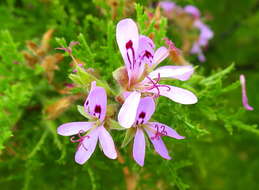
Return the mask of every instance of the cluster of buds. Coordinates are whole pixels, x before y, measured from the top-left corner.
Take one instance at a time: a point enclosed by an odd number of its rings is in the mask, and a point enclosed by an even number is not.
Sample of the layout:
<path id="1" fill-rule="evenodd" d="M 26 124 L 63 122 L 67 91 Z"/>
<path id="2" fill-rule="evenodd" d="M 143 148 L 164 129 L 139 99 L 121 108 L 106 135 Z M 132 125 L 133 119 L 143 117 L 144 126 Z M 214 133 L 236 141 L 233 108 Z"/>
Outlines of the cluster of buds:
<path id="1" fill-rule="evenodd" d="M 184 44 L 182 49 L 189 52 L 189 53 L 198 55 L 198 59 L 202 62 L 206 60 L 204 55 L 203 52 L 203 48 L 207 47 L 209 41 L 213 36 L 214 35 L 211 29 L 201 20 L 201 16 L 200 12 L 198 8 L 192 5 L 188 5 L 184 7 L 183 8 L 177 5 L 173 2 L 167 1 L 163 1 L 159 3 L 159 5 L 163 10 L 164 16 L 165 16 L 170 20 L 174 21 L 176 25 L 183 29 L 183 31 L 188 31 L 194 29 L 198 30 L 199 31 L 199 35 L 198 36 L 193 38 L 193 37 L 189 38 L 184 32 L 183 35 L 183 40 Z"/>
<path id="2" fill-rule="evenodd" d="M 153 145 L 156 152 L 162 157 L 169 160 L 171 158 L 165 145 L 162 139 L 163 135 L 177 139 L 185 139 L 173 129 L 165 124 L 154 121 L 151 118 L 155 111 L 157 98 L 162 95 L 175 102 L 182 104 L 196 104 L 197 98 L 191 91 L 162 83 L 160 79 L 174 79 L 182 81 L 188 80 L 194 72 L 194 68 L 190 65 L 178 66 L 157 66 L 169 56 L 170 48 L 163 47 L 155 48 L 155 44 L 149 37 L 139 34 L 138 28 L 135 22 L 131 19 L 123 19 L 117 24 L 116 33 L 116 39 L 125 65 L 114 71 L 113 76 L 120 86 L 120 91 L 115 98 L 121 105 L 117 117 L 113 118 L 109 115 L 109 104 L 107 107 L 107 96 L 105 88 L 97 85 L 98 81 L 92 81 L 90 91 L 85 101 L 84 106 L 79 109 L 80 113 L 90 120 L 87 122 L 73 122 L 64 124 L 58 127 L 57 131 L 59 135 L 68 136 L 73 136 L 70 141 L 78 144 L 77 150 L 75 156 L 75 161 L 80 164 L 85 163 L 93 153 L 99 138 L 100 147 L 106 156 L 111 159 L 116 159 L 118 154 L 111 136 L 107 129 L 117 129 L 126 131 L 125 139 L 122 146 L 126 146 L 133 138 L 133 158 L 140 166 L 144 165 L 145 154 L 146 134 Z M 116 128 L 111 127 L 112 124 L 117 125 Z M 77 135 L 78 139 L 76 141 L 74 135 Z"/>

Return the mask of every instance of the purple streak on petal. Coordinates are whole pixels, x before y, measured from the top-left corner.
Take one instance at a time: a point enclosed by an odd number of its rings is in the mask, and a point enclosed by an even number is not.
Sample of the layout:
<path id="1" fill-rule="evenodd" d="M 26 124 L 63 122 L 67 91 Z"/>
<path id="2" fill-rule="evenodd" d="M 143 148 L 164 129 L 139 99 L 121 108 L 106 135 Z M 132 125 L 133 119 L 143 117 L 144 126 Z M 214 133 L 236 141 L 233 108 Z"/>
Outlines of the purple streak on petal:
<path id="1" fill-rule="evenodd" d="M 242 91 L 242 101 L 243 105 L 245 108 L 245 109 L 250 111 L 254 110 L 254 108 L 248 104 L 248 99 L 246 91 L 246 84 L 245 77 L 242 73 L 242 75 L 240 75 L 240 80 Z"/>
<path id="2" fill-rule="evenodd" d="M 146 128 L 145 129 L 148 135 L 150 140 L 152 143 L 154 147 L 156 152 L 162 157 L 165 159 L 166 159 L 170 160 L 171 158 L 168 153 L 168 151 L 162 139 L 163 138 L 158 137 L 160 138 L 154 138 L 152 137 L 156 134 L 152 133 L 154 132 Z"/>
<path id="3" fill-rule="evenodd" d="M 83 164 L 90 158 L 94 151 L 97 143 L 99 133 L 99 129 L 98 127 L 92 131 L 88 134 L 89 137 L 84 139 L 81 143 L 81 146 L 79 146 L 77 151 L 75 155 L 75 161 L 79 164 Z"/>
<path id="4" fill-rule="evenodd" d="M 141 166 L 145 165 L 144 164 L 145 154 L 145 142 L 144 131 L 143 133 L 142 129 L 137 128 L 137 129 L 134 140 L 133 149 L 133 157 L 136 162 Z"/>
<path id="5" fill-rule="evenodd" d="M 130 80 L 135 77 L 136 77 L 136 73 L 132 71 L 135 65 L 134 65 L 136 61 L 136 52 L 138 48 L 139 39 L 139 35 L 137 26 L 135 22 L 131 19 L 123 19 L 117 24 L 116 31 L 116 39 L 121 53 L 127 69 L 129 78 Z"/>
<path id="6" fill-rule="evenodd" d="M 118 120 L 121 126 L 126 128 L 130 128 L 133 124 L 135 122 L 137 111 L 138 106 L 140 101 L 141 93 L 134 91 L 127 97 L 120 110 L 118 116 Z"/>
<path id="7" fill-rule="evenodd" d="M 190 14 L 196 18 L 197 20 L 200 16 L 200 12 L 198 8 L 192 5 L 188 5 L 184 7 L 184 11 Z"/>
<path id="8" fill-rule="evenodd" d="M 164 11 L 169 12 L 173 10 L 176 6 L 176 4 L 172 2 L 168 1 L 163 1 L 159 3 L 159 5 Z"/>
<path id="9" fill-rule="evenodd" d="M 154 98 L 148 97 L 144 97 L 146 98 L 141 98 L 141 99 L 138 106 L 136 117 L 136 124 L 144 124 L 149 121 L 149 120 L 153 114 L 155 110 L 155 103 L 153 99 Z"/>
<path id="10" fill-rule="evenodd" d="M 115 159 L 117 158 L 117 154 L 113 140 L 111 136 L 107 130 L 102 126 L 100 126 L 99 129 L 100 130 L 99 135 L 99 141 L 103 151 L 105 155 L 111 159 Z"/>
<path id="11" fill-rule="evenodd" d="M 159 87 L 160 95 L 164 96 L 178 103 L 185 104 L 194 104 L 198 101 L 196 96 L 191 92 L 188 90 L 177 87 L 172 86 L 168 85 L 165 85 L 170 88 Z M 148 90 L 148 92 L 155 93 L 156 95 L 157 91 L 156 89 L 150 89 L 152 90 Z"/>
<path id="12" fill-rule="evenodd" d="M 159 48 L 155 51 L 153 62 L 153 64 L 149 66 L 152 66 L 153 68 L 155 67 L 166 58 L 168 57 L 169 53 L 168 49 L 165 47 L 163 46 Z"/>
<path id="13" fill-rule="evenodd" d="M 183 81 L 185 81 L 189 79 L 193 73 L 194 72 L 194 68 L 191 66 L 163 66 L 161 67 L 160 67 L 155 70 L 148 75 L 151 79 L 156 79 L 158 77 L 158 73 L 159 73 L 161 78 L 172 78 L 177 79 Z"/>
<path id="14" fill-rule="evenodd" d="M 87 98 L 84 104 L 85 112 L 86 112 L 92 116 L 97 118 L 101 120 L 99 121 L 103 121 L 105 119 L 107 102 L 107 96 L 104 88 L 96 86 L 96 82 L 94 81 L 92 84 L 91 89 Z"/>
<path id="15" fill-rule="evenodd" d="M 168 126 L 164 124 L 157 122 L 149 122 L 148 124 L 150 128 L 150 130 L 151 128 L 153 132 L 159 130 L 160 134 L 161 132 L 163 136 L 167 136 L 177 139 L 184 139 L 185 137 L 178 134 L 175 130 Z"/>
<path id="16" fill-rule="evenodd" d="M 66 123 L 58 127 L 57 132 L 60 135 L 65 136 L 69 136 L 78 134 L 80 131 L 84 131 L 85 132 L 91 128 L 94 124 L 94 122 L 69 122 L 71 123 Z"/>

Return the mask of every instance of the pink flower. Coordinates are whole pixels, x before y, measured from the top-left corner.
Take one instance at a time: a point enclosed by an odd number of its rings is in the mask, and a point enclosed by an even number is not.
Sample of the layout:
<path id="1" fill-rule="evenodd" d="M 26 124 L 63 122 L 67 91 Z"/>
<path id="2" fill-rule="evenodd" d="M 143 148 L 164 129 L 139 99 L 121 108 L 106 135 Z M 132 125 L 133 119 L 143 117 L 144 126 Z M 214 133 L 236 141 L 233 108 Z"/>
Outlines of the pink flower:
<path id="1" fill-rule="evenodd" d="M 161 1 L 159 4 L 159 5 L 163 10 L 167 12 L 171 12 L 176 6 L 177 5 L 173 2 L 169 1 Z"/>
<path id="2" fill-rule="evenodd" d="M 128 85 L 125 89 L 130 92 L 119 112 L 118 117 L 119 122 L 123 127 L 128 128 L 134 123 L 135 117 L 140 100 L 140 97 L 150 95 L 157 97 L 161 95 L 181 104 L 193 104 L 197 102 L 196 96 L 190 91 L 180 88 L 168 85 L 160 84 L 159 82 L 161 78 L 171 78 L 183 81 L 188 80 L 192 74 L 194 70 L 192 66 L 162 66 L 153 71 L 152 70 L 169 55 L 168 49 L 165 47 L 161 47 L 154 51 L 155 46 L 152 40 L 146 36 L 139 35 L 136 23 L 131 19 L 124 19 L 117 24 L 116 35 L 118 45 L 126 66 L 129 81 Z"/>
<path id="3" fill-rule="evenodd" d="M 146 97 L 141 99 L 137 109 L 137 112 L 134 119 L 134 124 L 132 127 L 136 128 L 136 130 L 133 147 L 133 157 L 136 162 L 141 166 L 145 165 L 144 164 L 145 154 L 145 140 L 144 131 L 145 131 L 153 145 L 156 152 L 162 157 L 166 159 L 170 160 L 171 158 L 168 153 L 168 151 L 162 139 L 163 136 L 166 136 L 171 137 L 177 139 L 183 139 L 186 137 L 181 136 L 174 130 L 170 127 L 169 127 L 164 124 L 157 122 L 149 122 L 149 120 L 153 114 L 155 110 L 155 103 L 152 97 Z"/>
<path id="4" fill-rule="evenodd" d="M 202 62 L 206 61 L 206 59 L 203 53 L 202 48 L 207 46 L 210 39 L 213 38 L 214 35 L 212 30 L 205 24 L 204 24 L 200 18 L 200 12 L 198 8 L 194 6 L 190 5 L 188 5 L 184 7 L 184 11 L 189 14 L 193 16 L 195 20 L 193 24 L 194 27 L 197 28 L 200 32 L 200 34 L 198 40 L 195 42 L 194 43 L 190 52 L 190 53 L 199 55 L 198 56 L 198 59 Z"/>
<path id="5" fill-rule="evenodd" d="M 254 110 L 254 108 L 248 104 L 248 100 L 246 90 L 246 84 L 245 77 L 242 73 L 242 75 L 240 75 L 240 81 L 242 89 L 242 101 L 243 105 L 245 108 L 245 109 L 250 111 Z"/>
<path id="6" fill-rule="evenodd" d="M 72 142 L 79 143 L 75 156 L 75 161 L 79 164 L 84 164 L 90 157 L 93 153 L 97 144 L 99 138 L 100 145 L 105 155 L 111 159 L 117 158 L 117 154 L 116 152 L 114 143 L 111 136 L 108 132 L 104 127 L 106 112 L 107 100 L 107 96 L 104 88 L 96 86 L 96 82 L 92 82 L 91 90 L 84 104 L 85 111 L 88 115 L 92 117 L 92 121 L 86 122 L 73 122 L 64 124 L 58 127 L 57 132 L 59 135 L 66 136 L 78 135 L 78 140 L 74 140 L 74 136 L 71 139 Z"/>

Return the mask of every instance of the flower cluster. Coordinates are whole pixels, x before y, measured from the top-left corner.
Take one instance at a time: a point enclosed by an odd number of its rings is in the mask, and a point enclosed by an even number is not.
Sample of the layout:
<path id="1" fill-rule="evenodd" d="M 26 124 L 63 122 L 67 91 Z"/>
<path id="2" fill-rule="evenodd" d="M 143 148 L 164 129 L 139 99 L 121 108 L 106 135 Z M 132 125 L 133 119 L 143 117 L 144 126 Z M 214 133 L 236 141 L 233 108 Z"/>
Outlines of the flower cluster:
<path id="1" fill-rule="evenodd" d="M 145 152 L 145 132 L 152 143 L 156 152 L 162 157 L 166 159 L 171 159 L 167 149 L 162 140 L 163 135 L 177 139 L 185 139 L 180 135 L 170 127 L 166 125 L 152 120 L 151 117 L 155 111 L 156 101 L 159 96 L 164 96 L 175 102 L 183 104 L 196 104 L 197 98 L 193 93 L 188 90 L 162 83 L 160 79 L 175 79 L 185 81 L 189 79 L 195 70 L 191 65 L 183 66 L 158 66 L 169 54 L 169 50 L 165 47 L 160 47 L 156 49 L 153 41 L 149 37 L 139 34 L 137 24 L 131 19 L 123 19 L 117 24 L 116 33 L 116 38 L 125 66 L 118 69 L 112 74 L 120 86 L 121 91 L 115 99 L 122 105 L 118 113 L 117 121 L 121 128 L 131 132 L 131 136 L 128 141 L 134 138 L 133 147 L 133 158 L 140 166 L 144 166 Z M 91 85 L 91 89 L 84 104 L 84 114 L 89 118 L 89 122 L 72 122 L 61 125 L 57 130 L 58 134 L 65 136 L 73 136 L 70 141 L 78 143 L 77 151 L 75 155 L 75 161 L 80 164 L 85 163 L 93 153 L 99 138 L 100 147 L 106 156 L 112 159 L 117 158 L 117 151 L 111 136 L 108 131 L 110 119 L 106 113 L 107 107 L 107 97 L 105 89 L 99 86 L 93 81 Z M 79 139 L 74 139 L 76 134 Z"/>
<path id="2" fill-rule="evenodd" d="M 190 19 L 186 19 L 189 21 L 186 22 L 188 26 L 184 26 L 184 27 L 189 27 L 189 25 L 192 25 L 190 26 L 199 30 L 199 34 L 198 38 L 194 41 L 190 50 L 191 55 L 192 54 L 197 54 L 200 61 L 203 62 L 206 60 L 202 50 L 203 50 L 203 48 L 207 46 L 210 39 L 213 38 L 213 33 L 211 29 L 201 20 L 201 16 L 200 12 L 198 8 L 192 5 L 188 5 L 183 8 L 177 5 L 173 2 L 167 1 L 163 1 L 159 3 L 159 5 L 163 10 L 166 16 L 170 19 L 174 20 L 178 18 L 178 17 L 181 18 L 181 23 L 183 19 L 183 17 L 187 17 L 191 19 L 191 21 L 188 20 Z"/>

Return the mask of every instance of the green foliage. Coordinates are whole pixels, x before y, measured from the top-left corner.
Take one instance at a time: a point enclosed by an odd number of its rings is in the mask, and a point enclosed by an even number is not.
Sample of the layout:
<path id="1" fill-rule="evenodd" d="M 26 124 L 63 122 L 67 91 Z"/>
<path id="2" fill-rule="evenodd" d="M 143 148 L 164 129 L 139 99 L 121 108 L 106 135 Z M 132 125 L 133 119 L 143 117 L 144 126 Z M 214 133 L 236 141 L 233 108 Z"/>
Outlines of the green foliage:
<path id="1" fill-rule="evenodd" d="M 187 138 L 180 141 L 164 137 L 165 143 L 172 157 L 170 161 L 164 160 L 155 153 L 151 144 L 147 145 L 145 165 L 142 169 L 132 160 L 132 141 L 134 129 L 123 131 L 114 118 L 109 120 L 109 126 L 116 145 L 121 156 L 120 161 L 107 159 L 98 148 L 88 162 L 82 166 L 74 163 L 74 154 L 76 146 L 69 142 L 69 138 L 58 136 L 55 129 L 63 123 L 75 121 L 88 121 L 82 106 L 92 81 L 97 81 L 97 85 L 103 86 L 109 94 L 108 103 L 116 104 L 114 97 L 118 91 L 118 87 L 112 77 L 112 72 L 124 64 L 116 43 L 115 32 L 117 22 L 126 17 L 132 17 L 138 24 L 141 34 L 153 36 L 157 48 L 165 44 L 163 38 L 168 37 L 178 44 L 182 43 L 177 36 L 171 36 L 177 32 L 165 18 L 161 17 L 157 30 L 155 20 L 149 21 L 147 10 L 155 13 L 150 4 L 158 1 L 139 1 L 135 4 L 120 0 L 115 0 L 118 4 L 116 9 L 112 9 L 106 0 L 81 1 L 57 0 L 52 1 L 6 0 L 0 2 L 0 122 L 0 181 L 1 189 L 105 189 L 129 189 L 128 183 L 136 183 L 137 189 L 214 190 L 245 189 L 258 190 L 257 174 L 259 169 L 258 154 L 259 136 L 258 121 L 258 58 L 256 46 L 258 39 L 258 23 L 257 0 L 231 2 L 224 0 L 218 2 L 186 0 L 176 2 L 182 5 L 193 4 L 199 7 L 204 15 L 211 15 L 209 22 L 216 36 L 205 53 L 208 61 L 201 65 L 192 57 L 185 57 L 197 66 L 195 74 L 186 82 L 170 80 L 165 83 L 185 88 L 195 93 L 200 101 L 194 105 L 180 105 L 161 96 L 158 100 L 158 105 L 153 119 L 164 123 L 172 127 Z M 37 44 L 41 41 L 41 35 L 49 29 L 55 29 L 54 37 L 50 39 L 51 50 L 46 54 L 49 56 L 59 52 L 55 47 L 67 47 L 70 41 L 79 41 L 79 45 L 73 47 L 73 56 L 84 63 L 84 68 L 70 66 L 71 60 L 68 53 L 64 53 L 64 59 L 58 63 L 58 70 L 54 70 L 54 78 L 52 83 L 47 80 L 41 61 L 31 68 L 21 52 L 28 51 L 25 41 L 32 40 Z M 48 118 L 49 103 L 71 96 L 79 96 L 56 117 L 52 119 Z M 238 80 L 240 72 L 246 75 L 249 100 L 256 110 L 250 113 L 242 108 L 240 84 Z M 72 83 L 77 86 L 67 93 L 59 93 L 66 83 Z M 129 6 L 135 11 L 127 15 L 125 11 L 125 5 Z M 89 72 L 88 68 L 94 68 L 94 74 Z M 113 10 L 118 10 L 115 18 L 113 14 Z M 126 169 L 130 174 L 125 174 Z M 76 68 L 76 73 L 72 72 Z"/>

